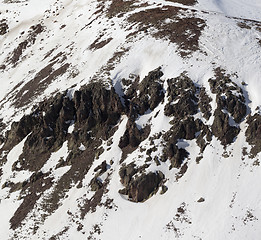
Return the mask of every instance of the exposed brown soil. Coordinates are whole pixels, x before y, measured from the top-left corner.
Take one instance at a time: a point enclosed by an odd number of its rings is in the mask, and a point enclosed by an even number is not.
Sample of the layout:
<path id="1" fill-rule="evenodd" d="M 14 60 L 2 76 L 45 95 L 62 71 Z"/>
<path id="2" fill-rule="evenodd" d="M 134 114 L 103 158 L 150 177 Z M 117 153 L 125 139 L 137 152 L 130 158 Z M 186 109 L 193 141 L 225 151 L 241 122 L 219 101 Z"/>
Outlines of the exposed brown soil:
<path id="1" fill-rule="evenodd" d="M 66 56 L 62 53 L 60 52 L 51 60 L 49 64 L 39 71 L 39 72 L 35 74 L 34 78 L 25 84 L 19 91 L 16 95 L 14 105 L 19 108 L 24 106 L 28 104 L 29 103 L 46 89 L 57 77 L 61 76 L 66 73 L 70 66 L 70 64 L 68 63 L 62 63 L 66 60 Z M 53 66 L 57 63 L 61 65 L 57 68 L 55 70 Z"/>
<path id="2" fill-rule="evenodd" d="M 129 11 L 134 8 L 133 3 L 135 1 L 127 0 L 128 1 L 120 0 L 112 0 L 111 4 L 108 9 L 107 12 L 108 17 L 110 18 L 114 17 L 118 15 L 119 18 L 119 14 L 121 14 L 120 16 L 125 13 Z"/>
<path id="3" fill-rule="evenodd" d="M 22 54 L 26 48 L 34 44 L 36 40 L 37 35 L 38 35 L 44 31 L 44 27 L 40 24 L 38 24 L 30 27 L 27 38 L 16 47 L 7 61 L 8 62 L 12 64 L 13 66 L 17 66 L 16 65 L 21 58 Z"/>
<path id="4" fill-rule="evenodd" d="M 48 175 L 44 174 L 40 175 L 39 174 L 37 178 L 35 178 L 31 177 L 29 182 L 24 184 L 23 190 L 21 194 L 25 194 L 23 191 L 27 190 L 28 191 L 29 191 L 23 199 L 22 203 L 16 211 L 13 216 L 10 220 L 11 228 L 14 230 L 18 227 L 25 218 L 27 215 L 31 210 L 36 202 L 41 196 L 44 191 L 48 189 L 52 186 L 52 178 L 48 177 Z"/>
<path id="5" fill-rule="evenodd" d="M 167 0 L 170 2 L 178 3 L 186 5 L 190 5 L 191 6 L 196 4 L 197 2 L 198 4 L 197 0 Z"/>
<path id="6" fill-rule="evenodd" d="M 168 6 L 163 8 L 157 8 L 141 11 L 130 16 L 128 19 L 131 23 L 138 23 L 139 31 L 146 31 L 151 28 L 152 36 L 163 39 L 168 39 L 169 41 L 178 45 L 181 55 L 185 57 L 190 55 L 193 51 L 199 50 L 199 38 L 203 29 L 206 25 L 204 20 L 195 16 L 184 16 L 182 13 L 182 8 Z M 157 31 L 153 31 L 154 28 Z"/>
<path id="7" fill-rule="evenodd" d="M 89 49 L 92 50 L 96 50 L 102 48 L 113 40 L 113 38 L 109 38 L 105 40 L 100 41 L 100 40 L 102 36 L 98 38 L 90 45 Z"/>

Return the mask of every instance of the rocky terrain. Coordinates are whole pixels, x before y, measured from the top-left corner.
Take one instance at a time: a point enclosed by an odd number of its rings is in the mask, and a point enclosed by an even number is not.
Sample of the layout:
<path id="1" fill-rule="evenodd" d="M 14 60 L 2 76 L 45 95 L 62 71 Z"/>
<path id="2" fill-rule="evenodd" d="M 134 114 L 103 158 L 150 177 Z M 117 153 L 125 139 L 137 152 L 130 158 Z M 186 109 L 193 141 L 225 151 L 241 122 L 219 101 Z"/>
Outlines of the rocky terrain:
<path id="1" fill-rule="evenodd" d="M 78 239 L 100 240 L 121 239 L 135 240 L 142 239 L 258 239 L 260 235 L 261 203 L 261 189 L 257 186 L 260 180 L 261 132 L 261 6 L 258 0 L 244 1 L 168 0 L 108 0 L 19 0 L 1 0 L 0 5 L 0 126 L 0 205 L 1 217 L 0 239 Z"/>

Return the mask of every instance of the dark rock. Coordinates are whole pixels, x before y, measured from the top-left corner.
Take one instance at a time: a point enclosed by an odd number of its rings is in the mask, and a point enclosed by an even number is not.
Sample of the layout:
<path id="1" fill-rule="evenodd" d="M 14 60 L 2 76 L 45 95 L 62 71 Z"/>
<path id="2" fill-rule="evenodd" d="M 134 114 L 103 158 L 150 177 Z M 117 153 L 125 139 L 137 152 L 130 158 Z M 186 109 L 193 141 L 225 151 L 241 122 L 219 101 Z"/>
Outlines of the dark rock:
<path id="1" fill-rule="evenodd" d="M 216 109 L 214 113 L 214 121 L 212 125 L 212 131 L 215 136 L 220 140 L 223 145 L 231 144 L 234 140 L 234 139 L 238 134 L 240 130 L 240 129 L 234 126 L 230 126 L 229 121 L 229 116 L 218 109 Z"/>
<path id="2" fill-rule="evenodd" d="M 236 123 L 240 123 L 243 119 L 245 117 L 247 108 L 245 102 L 245 98 L 243 94 L 243 90 L 238 86 L 231 80 L 231 76 L 225 73 L 225 70 L 218 68 L 216 69 L 215 70 L 215 79 L 209 79 L 209 82 L 212 93 L 217 94 L 216 99 L 218 109 L 223 109 L 227 111 L 232 115 L 233 119 Z"/>
<path id="3" fill-rule="evenodd" d="M 194 121 L 194 117 L 189 117 L 191 116 L 187 117 L 181 121 L 177 119 L 176 119 L 171 122 L 174 125 L 171 127 L 170 134 L 172 143 L 177 141 L 177 139 L 184 139 L 191 140 L 195 138 L 196 137 L 196 133 L 200 131 L 201 130 L 202 122 L 199 120 Z"/>
<path id="4" fill-rule="evenodd" d="M 137 178 L 130 184 L 128 194 L 131 200 L 135 202 L 142 202 L 149 198 L 151 194 L 157 190 L 161 181 L 163 180 L 159 173 L 158 172 L 154 173 L 150 172 L 150 173 L 146 175 L 144 174 Z"/>
<path id="5" fill-rule="evenodd" d="M 7 133 L 6 140 L 4 145 L 4 149 L 10 149 L 17 144 L 23 139 L 31 132 L 37 121 L 35 117 L 32 115 L 24 115 L 19 122 L 13 122 L 11 126 L 11 131 L 10 129 Z"/>
<path id="6" fill-rule="evenodd" d="M 139 78 L 136 78 L 136 79 L 130 87 L 127 92 L 125 97 L 126 101 L 126 105 L 129 109 L 129 116 L 135 116 L 135 114 L 139 114 L 142 115 L 148 110 L 154 110 L 163 99 L 164 97 L 163 86 L 160 79 L 163 75 L 163 72 L 162 72 L 160 67 L 150 72 L 149 73 L 139 84 Z M 138 96 L 137 93 L 137 89 L 138 91 Z"/>
<path id="7" fill-rule="evenodd" d="M 96 191 L 102 188 L 103 186 L 102 182 L 96 177 L 94 177 L 91 181 L 90 183 L 91 191 Z"/>
<path id="8" fill-rule="evenodd" d="M 126 126 L 126 129 L 123 136 L 121 138 L 119 142 L 119 146 L 122 150 L 123 149 L 129 146 L 133 149 L 137 148 L 141 142 L 145 139 L 146 139 L 149 134 L 150 130 L 150 127 L 148 126 L 142 129 L 138 129 L 137 125 L 136 124 L 133 120 L 129 119 Z"/>
<path id="9" fill-rule="evenodd" d="M 245 134 L 246 136 L 246 140 L 251 146 L 252 144 L 251 155 L 252 153 L 254 157 L 255 156 L 260 152 L 261 152 L 261 115 L 257 113 L 252 116 L 250 114 L 247 119 L 248 127 Z"/>
<path id="10" fill-rule="evenodd" d="M 197 202 L 199 202 L 200 203 L 205 201 L 206 200 L 202 197 L 200 198 L 199 198 Z"/>
<path id="11" fill-rule="evenodd" d="M 6 20 L 1 20 L 0 23 L 0 35 L 2 35 L 6 34 L 9 28 L 6 22 L 4 21 Z"/>
<path id="12" fill-rule="evenodd" d="M 179 168 L 183 162 L 185 158 L 187 158 L 189 154 L 186 150 L 181 148 L 177 148 L 175 153 L 173 157 L 170 158 L 171 166 L 170 164 L 170 169 L 174 167 L 175 168 Z"/>
<path id="13" fill-rule="evenodd" d="M 168 188 L 167 186 L 163 185 L 162 185 L 160 194 L 165 194 L 167 192 Z"/>
<path id="14" fill-rule="evenodd" d="M 202 125 L 201 130 L 202 128 L 202 130 L 198 136 L 197 139 L 197 143 L 200 148 L 201 152 L 203 152 L 204 151 L 206 147 L 212 139 L 212 133 L 209 128 L 210 127 L 206 125 Z"/>
<path id="15" fill-rule="evenodd" d="M 121 179 L 121 183 L 126 187 L 130 184 L 131 181 L 133 176 L 138 172 L 134 163 L 130 163 L 129 165 L 125 166 L 125 165 L 120 168 L 119 174 Z"/>
<path id="16" fill-rule="evenodd" d="M 193 82 L 186 74 L 187 73 L 183 73 L 178 77 L 173 79 L 169 79 L 168 82 L 168 87 L 167 91 L 168 95 L 168 101 L 169 101 L 166 105 L 164 109 L 164 112 L 166 116 L 175 116 L 175 117 L 180 119 L 193 114 L 197 113 L 197 104 L 198 100 L 196 96 L 195 97 L 197 90 Z M 176 102 L 175 104 L 172 102 Z"/>
<path id="17" fill-rule="evenodd" d="M 129 145 L 132 147 L 136 147 L 140 144 L 141 140 L 141 131 L 137 128 L 136 123 L 129 120 L 126 126 L 126 130 L 124 134 L 121 138 L 119 143 L 119 147 L 122 148 L 127 147 L 125 146 Z"/>
<path id="18" fill-rule="evenodd" d="M 107 165 L 106 161 L 103 161 L 100 165 L 95 168 L 94 170 L 96 173 L 99 169 L 100 170 L 99 175 L 100 175 L 106 172 L 107 170 Z"/>
<path id="19" fill-rule="evenodd" d="M 123 165 L 120 169 L 119 173 L 121 181 L 125 188 L 120 190 L 119 189 L 119 193 L 126 195 L 128 195 L 131 200 L 137 202 L 141 202 L 149 198 L 150 195 L 158 189 L 159 185 L 161 182 L 165 177 L 163 173 L 159 171 L 159 172 L 154 173 L 150 172 L 149 174 L 144 174 L 145 170 L 148 166 L 149 165 L 145 165 L 142 167 L 138 168 L 137 169 L 135 163 L 131 163 L 127 165 Z M 141 175 L 136 175 L 137 173 L 141 173 Z"/>
<path id="20" fill-rule="evenodd" d="M 204 117 L 208 120 L 210 118 L 211 114 L 211 109 L 212 111 L 210 103 L 212 100 L 207 94 L 205 89 L 203 86 L 200 90 L 199 99 L 200 99 L 199 103 L 199 107 L 201 111 L 202 112 Z"/>
<path id="21" fill-rule="evenodd" d="M 235 122 L 238 123 L 240 123 L 245 116 L 246 114 L 246 108 L 245 101 L 244 97 L 240 96 L 233 95 L 231 91 L 227 92 L 226 93 L 226 97 L 221 99 L 221 104 L 220 104 L 222 108 L 228 110 L 226 111 L 230 112 L 233 117 Z"/>
<path id="22" fill-rule="evenodd" d="M 38 172 L 36 172 L 31 175 L 33 176 L 31 176 L 29 181 L 32 183 L 36 182 L 37 181 L 42 177 L 43 177 L 44 174 L 40 171 Z"/>

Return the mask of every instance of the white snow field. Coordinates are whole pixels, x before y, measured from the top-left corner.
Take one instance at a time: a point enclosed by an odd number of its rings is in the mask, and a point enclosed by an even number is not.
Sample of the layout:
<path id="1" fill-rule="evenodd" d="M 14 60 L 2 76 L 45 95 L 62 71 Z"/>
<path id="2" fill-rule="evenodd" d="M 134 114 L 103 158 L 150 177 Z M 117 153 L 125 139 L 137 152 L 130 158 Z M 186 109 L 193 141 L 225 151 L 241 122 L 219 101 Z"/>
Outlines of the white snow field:
<path id="1" fill-rule="evenodd" d="M 108 89 L 114 87 L 117 94 L 124 96 L 121 79 L 136 75 L 143 79 L 151 71 L 160 67 L 164 74 L 162 78 L 165 93 L 168 87 L 168 79 L 177 77 L 185 71 L 197 86 L 204 87 L 211 98 L 212 117 L 204 120 L 201 112 L 194 116 L 210 126 L 214 119 L 214 110 L 217 106 L 216 95 L 211 91 L 208 79 L 215 77 L 214 69 L 220 67 L 230 74 L 232 81 L 242 89 L 247 105 L 247 114 L 254 115 L 261 106 L 261 0 L 199 0 L 193 5 L 187 5 L 186 1 L 148 0 L 133 1 L 135 7 L 126 10 L 122 17 L 118 15 L 108 17 L 102 7 L 107 8 L 112 1 L 94 0 L 31 0 L 23 1 L 1 0 L 0 5 L 0 23 L 6 22 L 9 26 L 7 33 L 0 36 L 0 118 L 5 127 L 1 129 L 1 136 L 11 129 L 13 121 L 18 121 L 32 110 L 40 102 L 68 89 L 67 96 L 72 99 L 75 92 L 88 83 L 98 80 L 106 84 Z M 195 240 L 247 239 L 252 240 L 260 239 L 261 233 L 261 182 L 260 152 L 254 156 L 249 154 L 252 146 L 246 141 L 245 133 L 248 126 L 247 118 L 238 124 L 240 131 L 234 142 L 224 147 L 215 135 L 202 153 L 195 140 L 179 140 L 178 146 L 188 151 L 189 155 L 185 161 L 188 167 L 187 171 L 179 178 L 180 168 L 169 168 L 170 162 L 152 163 L 145 171 L 160 171 L 165 175 L 167 191 L 163 195 L 159 191 L 144 202 L 133 202 L 117 191 L 123 188 L 119 174 L 123 152 L 119 145 L 120 140 L 127 128 L 128 115 L 123 113 L 110 140 L 101 140 L 104 151 L 96 157 L 89 170 L 85 174 L 80 186 L 76 183 L 72 183 L 70 188 L 60 200 L 57 208 L 51 212 L 46 211 L 49 199 L 62 177 L 71 170 L 71 165 L 55 168 L 60 161 L 66 159 L 70 153 L 68 141 L 63 142 L 62 146 L 50 155 L 40 171 L 52 179 L 52 186 L 42 193 L 32 207 L 19 226 L 12 230 L 10 221 L 23 201 L 19 190 L 10 191 L 10 183 L 17 184 L 29 180 L 33 173 L 28 170 L 18 170 L 13 167 L 22 153 L 27 137 L 9 149 L 5 149 L 4 140 L 1 145 L 0 174 L 0 240 L 23 239 L 102 240 L 170 240 L 174 239 Z M 128 21 L 128 17 L 135 13 L 157 8 L 166 9 L 170 6 L 183 8 L 178 13 L 180 17 L 193 16 L 204 20 L 205 24 L 198 41 L 198 49 L 186 56 L 182 56 L 179 43 L 172 42 L 166 37 L 157 37 L 153 35 L 155 29 L 149 29 L 147 33 L 139 30 L 138 24 Z M 141 149 L 149 149 L 151 136 L 170 130 L 172 117 L 165 116 L 164 111 L 168 98 L 166 94 L 164 99 L 155 109 L 137 117 L 135 122 L 140 130 L 149 123 L 151 130 L 148 137 L 142 141 L 137 149 L 127 155 L 124 164 L 134 162 L 138 166 L 143 166 L 146 162 L 146 156 Z M 95 175 L 95 169 L 105 161 L 111 163 L 107 171 L 98 178 L 103 183 L 109 180 L 106 190 L 97 206 L 82 216 L 82 208 L 96 193 L 91 191 L 90 182 Z M 37 82 L 33 81 L 48 64 L 52 64 L 50 74 L 61 67 L 68 64 L 65 72 L 57 75 L 48 82 L 48 74 Z M 14 61 L 14 51 L 24 40 L 29 43 L 21 52 L 18 61 Z M 44 27 L 32 40 L 28 37 L 33 31 L 31 27 L 40 24 Z M 152 158 L 160 155 L 164 146 L 156 139 L 157 151 L 152 153 Z M 76 128 L 72 120 L 67 134 L 72 134 Z M 83 152 L 89 147 L 81 143 L 78 149 Z M 198 156 L 202 157 L 199 163 L 195 160 Z M 106 201 L 110 202 L 108 207 Z"/>

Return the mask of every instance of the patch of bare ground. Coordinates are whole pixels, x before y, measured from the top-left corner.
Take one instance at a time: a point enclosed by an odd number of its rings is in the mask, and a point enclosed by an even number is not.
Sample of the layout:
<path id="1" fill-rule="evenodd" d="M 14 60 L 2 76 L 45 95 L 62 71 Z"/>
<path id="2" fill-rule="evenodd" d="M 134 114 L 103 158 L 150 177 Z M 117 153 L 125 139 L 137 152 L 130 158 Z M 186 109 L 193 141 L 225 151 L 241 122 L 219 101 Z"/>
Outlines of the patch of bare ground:
<path id="1" fill-rule="evenodd" d="M 89 47 L 90 50 L 96 50 L 102 48 L 113 40 L 113 38 L 111 38 L 111 37 L 104 40 L 102 40 L 100 39 L 104 36 L 102 35 L 98 37 Z"/>
<path id="2" fill-rule="evenodd" d="M 23 201 L 22 203 L 18 208 L 11 219 L 10 218 L 11 229 L 15 230 L 16 228 L 20 226 L 21 223 L 32 209 L 37 200 L 39 199 L 44 191 L 48 189 L 52 186 L 52 178 L 48 177 L 48 174 L 44 174 L 40 172 L 36 174 L 34 174 L 31 176 L 29 181 L 25 181 L 21 186 L 22 190 L 21 195 L 26 195 L 23 197 Z"/>
<path id="3" fill-rule="evenodd" d="M 167 0 L 170 2 L 178 3 L 191 6 L 196 4 L 199 2 L 196 0 Z"/>
<path id="4" fill-rule="evenodd" d="M 100 206 L 101 206 L 101 200 L 105 192 L 106 194 L 107 190 L 106 188 L 109 182 L 109 181 L 108 177 L 104 182 L 103 186 L 95 192 L 93 196 L 89 199 L 85 199 L 85 200 L 84 204 L 80 207 L 81 213 L 81 219 L 84 219 L 85 215 L 89 212 L 95 212 L 97 207 Z"/>
<path id="5" fill-rule="evenodd" d="M 20 108 L 28 104 L 46 89 L 57 77 L 61 76 L 66 73 L 70 66 L 70 64 L 68 63 L 64 63 L 64 62 L 67 58 L 65 54 L 61 52 L 60 52 L 52 59 L 51 59 L 50 63 L 43 68 L 38 72 L 35 75 L 33 79 L 29 81 L 19 90 L 15 96 L 15 100 L 13 104 L 16 106 L 14 107 Z M 55 69 L 54 66 L 55 64 L 59 64 L 60 66 Z"/>
<path id="6" fill-rule="evenodd" d="M 26 49 L 34 44 L 38 35 L 44 31 L 44 27 L 40 24 L 35 25 L 31 26 L 28 32 L 27 38 L 16 47 L 13 51 L 10 56 L 7 60 L 7 62 L 13 65 L 13 67 L 15 67 L 20 59 L 25 49 Z"/>
<path id="7" fill-rule="evenodd" d="M 149 9 L 132 14 L 128 19 L 129 22 L 138 24 L 139 31 L 148 31 L 148 29 L 151 29 L 152 34 L 155 38 L 166 39 L 173 43 L 177 43 L 181 56 L 186 57 L 190 55 L 193 51 L 199 50 L 199 39 L 201 35 L 202 30 L 205 28 L 206 24 L 204 20 L 198 17 L 192 12 L 185 14 L 182 13 L 184 9 L 182 8 L 168 6 L 163 8 L 159 8 Z"/>
<path id="8" fill-rule="evenodd" d="M 123 15 L 125 13 L 129 11 L 135 7 L 133 5 L 134 1 L 114 0 L 112 0 L 112 1 L 107 11 L 107 16 L 110 18 L 117 16 L 119 17 Z"/>
<path id="9" fill-rule="evenodd" d="M 56 240 L 61 239 L 61 238 L 69 229 L 69 227 L 67 226 L 63 228 L 63 230 L 55 235 L 54 235 L 48 240 Z"/>

